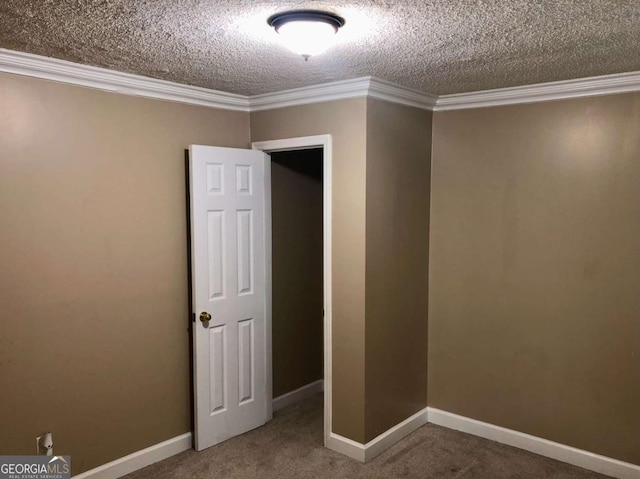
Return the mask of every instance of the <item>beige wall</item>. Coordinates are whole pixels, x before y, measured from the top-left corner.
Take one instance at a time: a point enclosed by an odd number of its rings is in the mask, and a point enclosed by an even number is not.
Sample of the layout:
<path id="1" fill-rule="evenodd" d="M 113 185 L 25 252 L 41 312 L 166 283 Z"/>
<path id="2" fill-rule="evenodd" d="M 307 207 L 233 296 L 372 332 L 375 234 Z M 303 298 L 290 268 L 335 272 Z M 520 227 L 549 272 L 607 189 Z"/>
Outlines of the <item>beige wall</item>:
<path id="1" fill-rule="evenodd" d="M 365 259 L 366 98 L 359 98 L 256 112 L 251 114 L 251 141 L 261 141 L 331 133 L 333 144 L 332 204 L 332 264 L 333 366 L 332 370 L 333 388 L 333 432 L 360 442 L 364 441 L 364 381 Z"/>
<path id="2" fill-rule="evenodd" d="M 432 112 L 372 99 L 367 102 L 366 226 L 366 381 L 365 385 L 366 419 L 366 441 L 370 440 L 427 406 L 427 319 L 431 128 Z"/>
<path id="3" fill-rule="evenodd" d="M 35 436 L 51 430 L 54 434 L 55 452 L 71 455 L 75 474 L 189 431 L 191 418 L 184 150 L 191 142 L 245 148 L 249 143 L 249 115 L 113 94 L 0 73 L 0 308 L 0 369 L 2 377 L 0 450 L 2 454 L 32 454 Z"/>
<path id="4" fill-rule="evenodd" d="M 640 191 L 640 93 L 545 103 L 436 113 L 434 119 L 430 270 L 429 357 L 429 405 L 435 407 L 640 465 Z"/>
<path id="5" fill-rule="evenodd" d="M 277 152 L 271 155 L 272 251 L 272 344 L 273 396 L 277 397 L 323 378 L 323 218 L 322 149 Z"/>
<path id="6" fill-rule="evenodd" d="M 184 150 L 191 142 L 244 148 L 254 141 L 331 133 L 333 138 L 333 432 L 364 443 L 424 406 L 428 363 L 428 405 L 627 461 L 640 464 L 640 351 L 640 241 L 640 93 L 537 104 L 436 113 L 433 118 L 432 188 L 428 179 L 431 113 L 364 98 L 245 114 L 130 97 L 0 73 L 0 311 L 0 370 L 2 381 L 0 453 L 31 454 L 34 436 L 53 430 L 57 453 L 72 454 L 74 475 L 190 430 L 191 415 Z M 427 354 L 427 286 L 429 290 L 428 359 Z M 431 236 L 429 244 L 429 193 L 431 197 Z"/>

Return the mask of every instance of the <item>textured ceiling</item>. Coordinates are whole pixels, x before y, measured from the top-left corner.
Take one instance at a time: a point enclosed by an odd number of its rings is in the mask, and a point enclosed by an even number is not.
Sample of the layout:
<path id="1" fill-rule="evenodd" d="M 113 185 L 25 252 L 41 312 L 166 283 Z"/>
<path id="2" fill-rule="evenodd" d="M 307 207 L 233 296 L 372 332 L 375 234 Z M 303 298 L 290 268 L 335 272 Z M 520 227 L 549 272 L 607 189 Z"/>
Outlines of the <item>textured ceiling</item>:
<path id="1" fill-rule="evenodd" d="M 370 75 L 429 93 L 446 94 L 640 70 L 640 0 L 529 0 L 334 1 L 160 0 L 0 0 L 0 47 L 104 67 L 115 70 L 241 94 L 256 94 Z M 325 9 L 343 16 L 347 22 L 336 38 L 336 45 L 325 53 L 307 61 L 283 48 L 266 20 L 271 14 L 295 8 Z"/>

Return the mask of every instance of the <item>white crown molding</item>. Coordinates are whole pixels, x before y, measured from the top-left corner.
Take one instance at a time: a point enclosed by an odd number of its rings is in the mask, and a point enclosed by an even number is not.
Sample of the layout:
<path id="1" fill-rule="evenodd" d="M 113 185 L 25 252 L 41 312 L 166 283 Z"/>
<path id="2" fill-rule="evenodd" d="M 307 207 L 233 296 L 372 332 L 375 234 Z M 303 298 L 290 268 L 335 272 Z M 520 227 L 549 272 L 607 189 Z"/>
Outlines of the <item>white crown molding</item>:
<path id="1" fill-rule="evenodd" d="M 423 92 L 380 79 L 376 78 L 371 78 L 368 94 L 367 96 L 390 102 L 414 107 L 427 110 L 433 110 L 436 105 L 437 99 L 437 95 Z"/>
<path id="2" fill-rule="evenodd" d="M 640 91 L 640 71 L 498 89 L 438 96 L 402 86 L 373 77 L 365 77 L 252 96 L 246 96 L 171 82 L 20 52 L 0 48 L 0 72 L 12 73 L 123 94 L 245 112 L 266 110 L 359 97 L 368 97 L 427 110 L 441 111 L 487 107 L 557 100 Z"/>
<path id="3" fill-rule="evenodd" d="M 15 74 L 28 76 L 128 95 L 173 101 L 184 103 L 223 109 L 243 111 L 249 111 L 249 102 L 246 96 L 239 95 L 197 87 L 179 84 L 166 81 L 79 64 L 57 59 L 3 49 L 0 49 L 0 71 Z"/>
<path id="4" fill-rule="evenodd" d="M 438 96 L 434 110 L 439 111 L 498 106 L 548 101 L 640 91 L 640 71 L 553 82 L 514 87 Z"/>
<path id="5" fill-rule="evenodd" d="M 249 96 L 250 111 L 260 111 L 323 102 L 366 96 L 369 89 L 369 85 L 371 81 L 371 77 L 363 77 L 354 79 L 334 82 L 264 94 Z"/>
<path id="6" fill-rule="evenodd" d="M 405 87 L 383 80 L 372 77 L 362 77 L 354 79 L 334 82 L 248 97 L 251 111 L 260 111 L 316 103 L 361 97 L 369 97 L 428 110 L 432 110 L 436 103 L 436 96 Z"/>
<path id="7" fill-rule="evenodd" d="M 429 407 L 428 412 L 428 422 L 488 439 L 497 442 L 522 449 L 547 457 L 606 475 L 622 479 L 637 479 L 640 475 L 640 465 L 636 465 L 586 451 L 520 432 Z"/>
<path id="8" fill-rule="evenodd" d="M 165 81 L 71 62 L 37 55 L 0 48 L 0 72 L 22 75 L 117 93 L 237 111 L 257 111 L 359 97 L 371 97 L 425 109 L 432 109 L 436 102 L 437 97 L 371 77 L 364 77 L 259 95 L 246 96 Z"/>

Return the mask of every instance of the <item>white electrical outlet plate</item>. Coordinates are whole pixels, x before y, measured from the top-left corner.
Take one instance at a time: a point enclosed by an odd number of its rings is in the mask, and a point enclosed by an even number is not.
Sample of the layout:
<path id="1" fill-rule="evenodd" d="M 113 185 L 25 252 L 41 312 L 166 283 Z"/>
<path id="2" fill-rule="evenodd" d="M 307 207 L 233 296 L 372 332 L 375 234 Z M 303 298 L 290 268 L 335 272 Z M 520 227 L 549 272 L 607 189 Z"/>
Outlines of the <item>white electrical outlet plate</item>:
<path id="1" fill-rule="evenodd" d="M 52 439 L 52 433 L 46 433 L 42 435 L 37 437 L 36 438 L 36 455 L 52 455 L 52 446 L 53 448 Z M 45 442 L 49 442 L 50 447 L 45 447 Z M 44 441 L 48 438 L 48 441 Z"/>
<path id="2" fill-rule="evenodd" d="M 42 455 L 45 453 L 41 451 L 45 448 L 42 447 L 42 438 L 45 436 L 44 435 L 36 437 L 36 455 Z"/>

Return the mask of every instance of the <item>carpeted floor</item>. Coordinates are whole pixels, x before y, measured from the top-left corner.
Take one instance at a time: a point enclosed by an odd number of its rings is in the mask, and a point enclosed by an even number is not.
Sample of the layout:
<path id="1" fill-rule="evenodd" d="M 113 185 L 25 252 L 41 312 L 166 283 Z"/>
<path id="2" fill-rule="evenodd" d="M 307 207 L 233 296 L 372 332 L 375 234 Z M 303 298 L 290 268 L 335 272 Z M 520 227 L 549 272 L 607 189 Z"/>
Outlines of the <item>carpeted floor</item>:
<path id="1" fill-rule="evenodd" d="M 469 478 L 490 479 L 539 479 L 543 478 L 566 479 L 601 479 L 607 477 L 592 472 L 501 444 L 431 424 L 425 425 L 370 462 L 363 464 L 322 447 L 322 394 L 288 407 L 276 413 L 272 422 L 263 427 L 198 453 L 190 450 L 126 476 L 127 479 L 307 479 L 335 478 L 390 479 L 394 478 L 447 479 Z"/>

